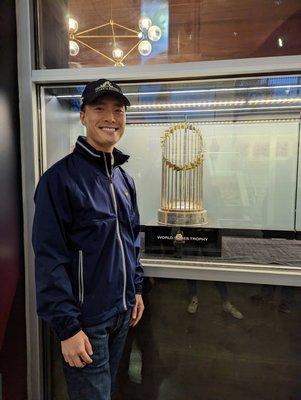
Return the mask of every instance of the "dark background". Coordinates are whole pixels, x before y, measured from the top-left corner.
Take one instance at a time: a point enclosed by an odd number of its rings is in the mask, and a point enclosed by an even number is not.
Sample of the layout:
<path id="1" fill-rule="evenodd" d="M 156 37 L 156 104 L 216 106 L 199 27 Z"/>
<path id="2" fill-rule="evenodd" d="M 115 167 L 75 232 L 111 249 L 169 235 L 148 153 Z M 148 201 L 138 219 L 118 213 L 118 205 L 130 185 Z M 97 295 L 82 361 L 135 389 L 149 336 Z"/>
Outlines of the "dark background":
<path id="1" fill-rule="evenodd" d="M 26 341 L 25 316 L 24 269 L 22 255 L 21 173 L 20 156 L 20 144 L 18 84 L 17 63 L 17 47 L 15 2 L 11 0 L 1 0 L 0 5 L 0 50 L 1 54 L 0 73 L 0 202 L 0 370 L 2 385 L 2 400 L 22 400 L 27 398 L 26 391 Z"/>

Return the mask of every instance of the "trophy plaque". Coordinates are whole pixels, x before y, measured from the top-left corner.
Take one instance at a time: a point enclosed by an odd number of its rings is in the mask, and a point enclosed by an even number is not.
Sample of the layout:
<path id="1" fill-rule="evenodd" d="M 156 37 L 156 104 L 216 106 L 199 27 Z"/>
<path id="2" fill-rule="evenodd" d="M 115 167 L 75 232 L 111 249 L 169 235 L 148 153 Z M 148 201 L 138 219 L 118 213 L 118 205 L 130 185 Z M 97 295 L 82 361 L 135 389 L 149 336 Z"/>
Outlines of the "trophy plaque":
<path id="1" fill-rule="evenodd" d="M 192 226 L 201 226 L 207 224 L 207 213 L 203 206 L 202 192 L 203 184 L 203 165 L 204 155 L 202 135 L 200 129 L 189 123 L 177 123 L 165 131 L 161 139 L 162 153 L 162 176 L 161 199 L 161 207 L 158 212 L 158 223 L 163 225 Z"/>

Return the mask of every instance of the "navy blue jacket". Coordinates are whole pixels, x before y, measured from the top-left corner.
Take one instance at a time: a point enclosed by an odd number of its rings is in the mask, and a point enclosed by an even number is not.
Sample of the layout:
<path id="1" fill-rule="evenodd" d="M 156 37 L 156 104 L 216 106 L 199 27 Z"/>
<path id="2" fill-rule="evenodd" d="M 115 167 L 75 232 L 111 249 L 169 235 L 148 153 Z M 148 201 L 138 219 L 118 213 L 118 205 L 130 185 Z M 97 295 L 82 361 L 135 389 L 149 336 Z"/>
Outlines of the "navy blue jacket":
<path id="1" fill-rule="evenodd" d="M 133 180 L 120 166 L 130 158 L 114 148 L 113 155 L 114 165 L 110 154 L 98 151 L 88 144 L 84 137 L 79 137 L 73 152 L 55 164 L 41 177 L 35 193 L 35 213 L 32 238 L 35 255 L 37 301 L 37 310 L 40 317 L 49 322 L 60 340 L 64 340 L 72 336 L 85 326 L 91 326 L 102 322 L 120 312 L 134 306 L 136 293 L 140 293 L 142 288 L 143 270 L 139 261 L 140 242 L 139 237 L 140 230 L 135 188 Z"/>

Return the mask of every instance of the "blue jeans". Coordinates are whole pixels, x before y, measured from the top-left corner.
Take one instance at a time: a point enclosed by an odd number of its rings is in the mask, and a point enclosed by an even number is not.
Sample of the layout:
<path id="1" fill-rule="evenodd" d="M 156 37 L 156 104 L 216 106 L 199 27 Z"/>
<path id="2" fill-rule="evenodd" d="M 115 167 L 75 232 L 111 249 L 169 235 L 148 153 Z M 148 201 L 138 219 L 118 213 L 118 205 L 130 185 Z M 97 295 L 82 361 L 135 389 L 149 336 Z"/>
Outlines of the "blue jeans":
<path id="1" fill-rule="evenodd" d="M 115 316 L 104 322 L 95 326 L 87 327 L 83 329 L 86 334 L 89 338 L 93 351 L 92 359 L 93 363 L 89 364 L 82 368 L 71 367 L 64 360 L 64 371 L 70 400 L 111 400 L 111 395 L 115 389 L 117 371 L 122 354 L 129 326 L 132 309 Z"/>

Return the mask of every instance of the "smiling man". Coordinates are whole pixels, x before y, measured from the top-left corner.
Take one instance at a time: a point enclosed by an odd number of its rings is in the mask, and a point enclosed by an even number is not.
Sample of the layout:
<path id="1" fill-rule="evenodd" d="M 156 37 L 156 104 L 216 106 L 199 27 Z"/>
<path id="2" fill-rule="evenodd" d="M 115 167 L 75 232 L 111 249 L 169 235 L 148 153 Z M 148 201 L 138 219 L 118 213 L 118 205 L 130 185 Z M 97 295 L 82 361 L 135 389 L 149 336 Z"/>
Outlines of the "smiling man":
<path id="1" fill-rule="evenodd" d="M 81 97 L 80 120 L 86 128 L 87 137 L 79 137 L 73 152 L 52 166 L 41 178 L 35 193 L 35 215 L 33 227 L 33 245 L 35 253 L 37 304 L 38 315 L 49 323 L 60 341 L 69 396 L 71 400 L 109 400 L 114 390 L 118 366 L 129 326 L 135 326 L 141 318 L 144 308 L 141 296 L 143 273 L 139 260 L 139 219 L 134 182 L 121 166 L 130 158 L 116 149 L 115 145 L 124 134 L 126 118 L 126 108 L 130 103 L 117 84 L 107 80 L 100 80 L 88 83 Z"/>

